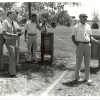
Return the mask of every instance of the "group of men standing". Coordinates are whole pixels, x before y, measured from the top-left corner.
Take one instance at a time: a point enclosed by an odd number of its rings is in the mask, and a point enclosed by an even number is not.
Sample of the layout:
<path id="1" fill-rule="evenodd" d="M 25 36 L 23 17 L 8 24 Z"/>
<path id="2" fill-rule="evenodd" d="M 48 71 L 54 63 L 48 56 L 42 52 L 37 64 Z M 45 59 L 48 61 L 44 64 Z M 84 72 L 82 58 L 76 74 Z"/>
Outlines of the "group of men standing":
<path id="1" fill-rule="evenodd" d="M 8 73 L 10 77 L 15 77 L 16 75 L 16 66 L 18 66 L 18 62 L 19 46 L 19 38 L 21 37 L 18 37 L 22 34 L 21 33 L 20 34 L 21 30 L 19 26 L 20 25 L 18 25 L 16 20 L 18 16 L 18 12 L 12 11 L 8 11 L 7 14 L 6 18 L 4 20 L 0 21 L 0 69 L 2 70 L 4 68 L 3 61 L 3 48 L 4 42 L 6 46 L 9 53 L 9 66 Z M 1 20 L 2 18 L 2 13 L 4 12 L 3 8 L 0 8 L 1 12 L 0 10 Z M 18 55 L 17 56 L 17 57 L 14 56 Z"/>
<path id="2" fill-rule="evenodd" d="M 16 67 L 18 66 L 19 60 L 19 50 L 20 36 L 24 33 L 25 33 L 25 43 L 27 38 L 28 39 L 27 44 L 27 60 L 28 62 L 33 61 L 35 64 L 37 61 L 37 30 L 38 28 L 41 32 L 41 30 L 46 32 L 47 31 L 46 29 L 46 23 L 44 23 L 45 25 L 43 25 L 43 22 L 41 25 L 38 24 L 37 19 L 37 15 L 35 13 L 31 15 L 31 20 L 27 21 L 24 28 L 24 32 L 22 30 L 18 24 L 16 20 L 18 16 L 18 12 L 17 12 L 13 10 L 9 11 L 8 11 L 5 19 L 1 21 L 0 22 L 0 70 L 4 69 L 3 60 L 3 48 L 4 42 L 6 46 L 9 53 L 9 68 L 8 73 L 10 77 L 16 77 Z M 0 16 L 2 19 L 3 8 L 0 8 Z M 43 28 L 44 26 L 45 28 Z M 50 29 L 50 26 L 49 27 Z"/>

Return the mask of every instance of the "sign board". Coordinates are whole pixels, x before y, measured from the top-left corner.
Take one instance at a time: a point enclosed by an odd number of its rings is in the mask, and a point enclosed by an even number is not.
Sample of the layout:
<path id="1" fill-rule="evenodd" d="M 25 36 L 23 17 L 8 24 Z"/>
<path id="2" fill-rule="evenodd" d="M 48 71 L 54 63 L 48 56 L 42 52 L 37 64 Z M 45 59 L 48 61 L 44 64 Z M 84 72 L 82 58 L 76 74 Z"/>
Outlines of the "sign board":
<path id="1" fill-rule="evenodd" d="M 91 46 L 91 59 L 98 60 L 99 60 L 99 68 L 100 66 L 100 44 L 94 43 L 92 43 Z M 96 40 L 100 40 L 100 36 L 94 35 L 93 36 Z"/>
<path id="2" fill-rule="evenodd" d="M 100 58 L 100 45 L 96 43 L 92 43 L 91 48 L 91 59 L 95 59 L 99 60 Z M 98 40 L 100 40 L 100 36 L 93 35 L 94 38 Z"/>
<path id="3" fill-rule="evenodd" d="M 41 34 L 41 61 L 44 61 L 44 55 L 47 54 L 51 55 L 51 62 L 53 62 L 53 57 L 54 59 L 53 55 L 54 57 L 54 33 L 50 33 L 49 31 L 49 33 L 43 32 Z"/>

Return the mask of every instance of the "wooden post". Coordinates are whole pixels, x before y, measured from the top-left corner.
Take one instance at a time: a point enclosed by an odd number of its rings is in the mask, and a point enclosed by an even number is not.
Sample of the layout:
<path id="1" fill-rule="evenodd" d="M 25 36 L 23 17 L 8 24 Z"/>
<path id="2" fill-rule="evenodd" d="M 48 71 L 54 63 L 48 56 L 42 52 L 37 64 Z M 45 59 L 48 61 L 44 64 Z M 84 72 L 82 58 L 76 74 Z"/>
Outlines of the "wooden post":
<path id="1" fill-rule="evenodd" d="M 31 2 L 28 2 L 28 6 L 29 14 L 29 21 L 31 18 Z"/>
<path id="2" fill-rule="evenodd" d="M 47 35 L 46 32 L 42 32 L 44 33 L 41 33 L 41 61 L 44 61 L 44 55 L 46 54 L 51 55 L 51 63 L 53 63 L 54 57 L 54 33 L 50 33 L 50 31 Z"/>

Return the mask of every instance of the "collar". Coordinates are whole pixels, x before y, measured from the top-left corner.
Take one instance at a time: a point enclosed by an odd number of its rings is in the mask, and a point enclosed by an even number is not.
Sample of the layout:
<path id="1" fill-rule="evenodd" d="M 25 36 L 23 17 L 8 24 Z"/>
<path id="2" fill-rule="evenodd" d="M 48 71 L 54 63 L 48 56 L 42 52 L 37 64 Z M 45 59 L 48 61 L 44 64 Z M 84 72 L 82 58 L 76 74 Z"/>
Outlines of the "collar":
<path id="1" fill-rule="evenodd" d="M 82 26 L 85 26 L 86 24 L 87 23 L 83 24 L 80 22 L 78 23 Z"/>
<path id="2" fill-rule="evenodd" d="M 35 23 L 37 22 L 32 22 L 30 19 L 30 23 Z"/>
<path id="3" fill-rule="evenodd" d="M 11 23 L 12 23 L 12 20 L 11 19 L 7 17 L 6 19 Z"/>

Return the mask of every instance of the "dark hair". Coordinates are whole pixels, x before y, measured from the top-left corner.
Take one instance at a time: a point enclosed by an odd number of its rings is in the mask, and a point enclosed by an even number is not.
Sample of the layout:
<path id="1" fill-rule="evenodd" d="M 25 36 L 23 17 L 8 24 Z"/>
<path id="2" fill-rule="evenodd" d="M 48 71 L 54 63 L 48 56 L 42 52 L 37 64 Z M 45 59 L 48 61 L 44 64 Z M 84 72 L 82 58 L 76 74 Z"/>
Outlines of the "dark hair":
<path id="1" fill-rule="evenodd" d="M 13 13 L 16 13 L 18 15 L 19 12 L 15 11 L 9 11 L 7 12 L 7 16 L 8 16 Z"/>
<path id="2" fill-rule="evenodd" d="M 37 17 L 37 15 L 35 13 L 30 16 L 32 17 Z"/>
<path id="3" fill-rule="evenodd" d="M 13 13 L 10 11 L 8 11 L 7 13 L 7 17 L 8 16 Z"/>

